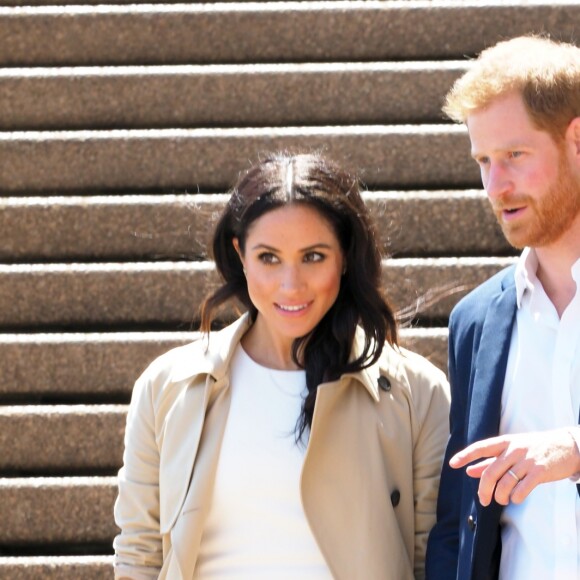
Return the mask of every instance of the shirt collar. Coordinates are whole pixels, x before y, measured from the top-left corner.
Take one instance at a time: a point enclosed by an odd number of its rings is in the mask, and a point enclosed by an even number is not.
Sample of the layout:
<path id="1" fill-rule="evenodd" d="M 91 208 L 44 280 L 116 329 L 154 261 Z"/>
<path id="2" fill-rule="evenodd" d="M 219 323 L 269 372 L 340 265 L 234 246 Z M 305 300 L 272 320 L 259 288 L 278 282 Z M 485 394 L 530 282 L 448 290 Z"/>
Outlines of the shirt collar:
<path id="1" fill-rule="evenodd" d="M 576 283 L 577 285 L 577 292 L 579 288 L 580 290 L 580 257 L 573 265 L 571 269 L 572 277 Z"/>
<path id="2" fill-rule="evenodd" d="M 537 282 L 537 275 L 536 275 L 538 264 L 537 256 L 533 248 L 526 247 L 523 251 L 516 265 L 515 275 L 514 273 L 516 289 L 517 307 L 520 308 L 522 304 L 523 297 L 526 291 L 533 292 L 535 283 Z"/>
<path id="3" fill-rule="evenodd" d="M 538 260 L 534 248 L 526 247 L 523 251 L 518 260 L 514 276 L 515 280 L 517 299 L 517 308 L 521 307 L 523 298 L 526 291 L 533 292 L 535 285 L 538 281 L 537 276 Z M 579 289 L 580 289 L 580 258 L 572 265 L 571 274 Z"/>

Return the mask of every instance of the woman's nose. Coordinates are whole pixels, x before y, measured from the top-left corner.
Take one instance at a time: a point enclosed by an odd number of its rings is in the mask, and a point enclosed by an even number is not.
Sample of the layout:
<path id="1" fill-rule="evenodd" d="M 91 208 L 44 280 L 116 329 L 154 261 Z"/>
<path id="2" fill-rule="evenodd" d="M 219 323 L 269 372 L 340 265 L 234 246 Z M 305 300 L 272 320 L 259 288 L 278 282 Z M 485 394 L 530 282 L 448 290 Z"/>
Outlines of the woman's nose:
<path id="1" fill-rule="evenodd" d="M 281 282 L 281 286 L 284 290 L 289 291 L 299 290 L 303 286 L 304 282 L 302 270 L 299 266 L 288 266 L 283 270 Z"/>

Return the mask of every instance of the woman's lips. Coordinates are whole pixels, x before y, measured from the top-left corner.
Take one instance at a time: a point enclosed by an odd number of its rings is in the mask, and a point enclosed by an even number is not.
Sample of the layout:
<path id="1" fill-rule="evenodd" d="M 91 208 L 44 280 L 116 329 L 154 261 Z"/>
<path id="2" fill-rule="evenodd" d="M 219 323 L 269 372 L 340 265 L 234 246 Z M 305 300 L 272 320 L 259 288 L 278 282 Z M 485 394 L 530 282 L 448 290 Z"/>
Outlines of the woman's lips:
<path id="1" fill-rule="evenodd" d="M 293 316 L 297 316 L 302 314 L 313 302 L 305 302 L 298 304 L 286 304 L 274 303 L 277 310 L 285 315 Z"/>

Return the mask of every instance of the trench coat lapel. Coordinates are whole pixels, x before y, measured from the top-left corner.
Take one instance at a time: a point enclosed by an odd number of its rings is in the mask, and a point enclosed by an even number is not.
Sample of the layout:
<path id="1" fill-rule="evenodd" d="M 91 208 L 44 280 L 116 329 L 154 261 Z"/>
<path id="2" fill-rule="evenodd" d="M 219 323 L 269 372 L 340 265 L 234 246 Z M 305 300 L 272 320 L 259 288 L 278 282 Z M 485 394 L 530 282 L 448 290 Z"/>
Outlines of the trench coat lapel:
<path id="1" fill-rule="evenodd" d="M 202 533 L 211 503 L 211 499 L 219 457 L 220 449 L 227 420 L 231 397 L 231 392 L 229 388 L 229 379 L 223 379 L 211 387 L 211 393 L 203 422 L 203 429 L 196 454 L 191 481 L 185 500 L 171 532 L 171 540 L 176 559 L 184 579 L 192 578 L 200 548 Z"/>
<path id="2" fill-rule="evenodd" d="M 368 429 L 370 415 L 360 405 L 367 399 L 374 405 L 378 405 L 380 398 L 378 383 L 381 376 L 387 376 L 389 380 L 408 384 L 401 367 L 400 358 L 391 347 L 385 346 L 381 361 L 359 372 L 345 374 L 338 380 L 319 385 L 314 417 L 301 477 L 301 498 L 307 520 L 334 577 L 340 580 L 360 577 L 362 561 L 369 578 L 410 580 L 412 567 L 406 556 L 407 550 L 401 536 L 385 531 L 399 528 L 392 507 L 389 485 L 386 480 L 384 490 L 377 494 L 369 493 L 369 472 L 380 467 L 379 463 L 368 464 L 369 457 L 375 457 L 364 451 L 373 446 L 368 436 L 375 431 Z M 371 513 L 382 524 L 377 527 L 368 519 L 361 516 L 361 501 L 365 506 L 365 513 Z M 356 473 L 344 473 L 344 465 L 357 465 Z M 355 341 L 354 352 L 358 353 L 360 342 Z"/>
<path id="3" fill-rule="evenodd" d="M 172 372 L 170 379 L 171 387 L 178 389 L 179 394 L 167 415 L 164 427 L 164 435 L 160 453 L 160 530 L 162 534 L 171 533 L 171 543 L 175 558 L 170 563 L 173 569 L 178 566 L 184 579 L 191 577 L 199 549 L 202 526 L 198 520 L 205 517 L 219 453 L 219 449 L 229 409 L 229 378 L 227 374 L 230 358 L 237 344 L 248 328 L 248 316 L 243 316 L 238 321 L 221 331 L 212 334 L 203 351 L 199 344 L 191 346 L 191 352 L 185 350 Z"/>
<path id="4" fill-rule="evenodd" d="M 175 523 L 184 500 L 191 476 L 194 461 L 199 445 L 210 388 L 210 377 L 208 376 L 201 385 L 196 385 L 183 390 L 177 402 L 168 414 L 166 421 L 166 428 L 160 454 L 159 486 L 160 490 L 160 530 L 161 534 L 168 533 Z"/>

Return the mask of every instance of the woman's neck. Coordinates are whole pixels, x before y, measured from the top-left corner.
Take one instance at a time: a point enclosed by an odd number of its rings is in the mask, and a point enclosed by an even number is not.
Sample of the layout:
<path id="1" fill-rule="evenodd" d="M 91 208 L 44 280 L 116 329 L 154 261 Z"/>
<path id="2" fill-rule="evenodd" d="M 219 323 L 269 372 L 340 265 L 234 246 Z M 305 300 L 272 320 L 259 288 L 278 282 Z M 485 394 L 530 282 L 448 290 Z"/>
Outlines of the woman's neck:
<path id="1" fill-rule="evenodd" d="M 259 316 L 257 320 L 242 338 L 241 343 L 246 353 L 257 363 L 268 368 L 280 370 L 296 370 L 300 368 L 294 361 L 292 355 L 292 346 L 294 339 L 272 335 L 261 323 Z"/>

